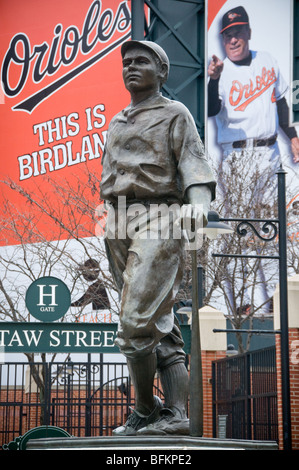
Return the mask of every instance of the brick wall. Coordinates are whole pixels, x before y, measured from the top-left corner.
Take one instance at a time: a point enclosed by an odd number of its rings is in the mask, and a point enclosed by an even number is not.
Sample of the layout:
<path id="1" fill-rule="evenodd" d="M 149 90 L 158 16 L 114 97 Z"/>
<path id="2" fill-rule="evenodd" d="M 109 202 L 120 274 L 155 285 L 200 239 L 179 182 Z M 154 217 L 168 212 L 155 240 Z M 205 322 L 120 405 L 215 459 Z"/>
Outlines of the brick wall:
<path id="1" fill-rule="evenodd" d="M 290 373 L 290 398 L 291 420 L 292 444 L 292 450 L 299 450 L 299 328 L 290 328 L 289 331 Z M 283 434 L 282 401 L 281 372 L 281 361 L 280 336 L 276 334 L 276 351 L 277 373 L 278 410 L 279 434 L 279 448 L 283 450 Z"/>
<path id="2" fill-rule="evenodd" d="M 204 437 L 211 438 L 213 437 L 213 415 L 212 404 L 213 406 L 212 397 L 212 362 L 219 359 L 225 357 L 225 351 L 202 351 L 202 363 L 203 385 L 203 397 L 204 415 L 203 419 Z"/>

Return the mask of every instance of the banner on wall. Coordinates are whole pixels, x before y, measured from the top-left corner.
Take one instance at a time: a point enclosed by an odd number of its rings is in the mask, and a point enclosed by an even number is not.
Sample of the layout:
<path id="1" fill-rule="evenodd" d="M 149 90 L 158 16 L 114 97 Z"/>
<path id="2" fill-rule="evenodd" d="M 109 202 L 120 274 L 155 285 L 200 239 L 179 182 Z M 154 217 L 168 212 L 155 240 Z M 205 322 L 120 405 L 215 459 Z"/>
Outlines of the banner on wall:
<path id="1" fill-rule="evenodd" d="M 299 124 L 294 122 L 291 110 L 293 89 L 292 78 L 293 45 L 292 38 L 292 0 L 207 0 L 207 28 L 206 135 L 205 144 L 218 180 L 218 200 L 222 217 L 228 218 L 261 219 L 275 218 L 277 214 L 277 172 L 281 166 L 286 172 L 286 179 L 288 254 L 288 266 L 295 266 L 298 255 L 299 227 L 298 209 L 299 205 Z M 233 286 L 226 280 L 229 301 L 228 313 L 232 310 L 231 306 L 237 304 L 240 311 L 245 307 L 260 314 L 271 312 L 271 299 L 277 282 L 277 265 L 275 261 L 262 260 L 259 265 L 254 265 L 254 259 L 248 260 L 245 268 L 239 263 L 237 273 L 233 279 Z M 258 238 L 251 230 L 249 237 L 254 246 L 255 254 L 259 252 Z M 251 245 L 245 241 L 242 252 L 251 255 Z M 271 244 L 267 244 L 267 249 L 274 251 L 277 238 Z M 236 286 L 240 286 L 239 295 Z"/>
<path id="2" fill-rule="evenodd" d="M 207 97 L 206 144 L 209 155 L 218 173 L 220 195 L 226 183 L 221 180 L 223 172 L 232 172 L 232 154 L 235 159 L 233 164 L 246 180 L 257 161 L 260 171 L 268 171 L 273 168 L 273 178 L 276 178 L 275 172 L 278 165 L 282 164 L 287 173 L 287 204 L 290 228 L 290 236 L 298 239 L 299 164 L 299 125 L 294 124 L 291 110 L 292 96 L 292 67 L 293 53 L 292 30 L 292 0 L 285 0 L 207 0 Z M 239 163 L 238 158 L 242 154 L 246 155 L 248 165 Z M 269 196 L 265 186 L 261 191 L 261 201 Z M 272 198 L 276 197 L 277 193 L 273 191 Z M 249 62 L 246 46 L 250 54 Z M 271 186 L 276 187 L 274 179 Z"/>
<path id="3" fill-rule="evenodd" d="M 131 28 L 130 1 L 109 0 L 46 0 L 42 2 L 36 0 L 1 2 L 0 54 L 1 74 L 0 119 L 1 132 L 0 149 L 1 210 L 11 208 L 20 213 L 28 212 L 33 215 L 35 210 L 39 213 L 36 219 L 47 237 L 53 239 L 61 237 L 60 229 L 43 216 L 43 212 L 29 203 L 24 194 L 38 194 L 50 208 L 65 204 L 58 193 L 57 187 L 76 185 L 88 186 L 88 173 L 94 172 L 100 179 L 100 163 L 109 122 L 114 114 L 128 104 L 128 95 L 122 83 L 120 45 L 130 38 Z M 98 192 L 90 191 L 86 197 L 97 206 L 99 202 Z M 2 239 L 1 244 L 13 244 L 18 242 L 11 237 Z M 84 225 L 81 217 L 79 235 L 85 236 Z M 14 184 L 23 189 L 23 195 L 16 191 Z M 58 186 L 53 190 L 53 181 Z"/>

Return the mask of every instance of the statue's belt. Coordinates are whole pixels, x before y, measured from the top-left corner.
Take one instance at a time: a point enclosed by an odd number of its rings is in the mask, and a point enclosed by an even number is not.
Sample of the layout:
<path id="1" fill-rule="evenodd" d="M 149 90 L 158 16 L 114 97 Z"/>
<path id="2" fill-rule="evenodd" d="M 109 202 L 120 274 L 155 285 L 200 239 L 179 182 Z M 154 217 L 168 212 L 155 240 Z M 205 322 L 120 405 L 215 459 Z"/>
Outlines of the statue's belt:
<path id="1" fill-rule="evenodd" d="M 159 198 L 155 199 L 133 199 L 135 200 L 131 199 L 125 201 L 125 203 L 121 202 L 120 205 L 118 201 L 105 201 L 114 208 L 119 207 L 127 207 L 138 204 L 143 206 L 148 207 L 152 205 L 159 205 L 164 204 L 168 206 L 170 206 L 174 204 L 181 206 L 183 203 L 177 199 L 168 199 Z"/>

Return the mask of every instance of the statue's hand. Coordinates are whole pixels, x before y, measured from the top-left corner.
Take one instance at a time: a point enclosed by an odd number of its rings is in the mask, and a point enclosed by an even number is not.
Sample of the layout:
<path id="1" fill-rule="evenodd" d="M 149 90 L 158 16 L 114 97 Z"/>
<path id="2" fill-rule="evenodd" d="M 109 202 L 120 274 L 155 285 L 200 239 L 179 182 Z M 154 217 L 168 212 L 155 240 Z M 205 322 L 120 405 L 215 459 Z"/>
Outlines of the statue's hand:
<path id="1" fill-rule="evenodd" d="M 189 203 L 182 205 L 180 212 L 180 216 L 175 223 L 176 225 L 180 225 L 181 228 L 187 232 L 188 239 L 191 240 L 193 239 L 196 232 L 206 226 L 208 222 L 208 213 L 210 208 L 211 198 L 211 191 L 209 186 L 205 185 L 193 185 L 187 189 L 187 193 L 186 195 Z"/>
<path id="2" fill-rule="evenodd" d="M 191 210 L 191 216 L 196 222 L 200 227 L 205 227 L 208 222 L 208 211 L 210 210 L 211 196 L 211 191 L 209 186 L 205 185 L 193 185 L 187 189 L 187 196 L 189 203 L 187 207 L 191 205 L 191 209 L 186 209 L 189 216 Z"/>
<path id="3" fill-rule="evenodd" d="M 208 209 L 204 207 L 203 203 L 199 204 L 196 203 L 194 204 L 186 204 L 182 206 L 181 211 L 181 221 L 182 227 L 192 227 L 192 224 L 195 224 L 195 227 L 201 228 L 207 225 L 207 221 Z"/>

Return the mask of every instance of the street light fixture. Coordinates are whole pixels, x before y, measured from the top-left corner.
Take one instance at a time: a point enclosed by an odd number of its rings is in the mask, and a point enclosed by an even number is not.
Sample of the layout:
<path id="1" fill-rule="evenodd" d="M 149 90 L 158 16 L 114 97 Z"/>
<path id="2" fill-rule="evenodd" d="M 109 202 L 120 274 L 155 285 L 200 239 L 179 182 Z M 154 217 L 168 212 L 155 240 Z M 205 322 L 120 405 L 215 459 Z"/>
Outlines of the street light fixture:
<path id="1" fill-rule="evenodd" d="M 190 324 L 191 320 L 192 310 L 192 306 L 182 306 L 184 307 L 180 307 L 176 312 L 176 314 L 182 315 L 186 315 L 188 319 L 188 324 Z"/>
<path id="2" fill-rule="evenodd" d="M 238 355 L 238 351 L 235 348 L 233 344 L 229 344 L 227 347 L 226 354 L 227 357 L 231 357 L 237 355 Z"/>
<path id="3" fill-rule="evenodd" d="M 219 214 L 215 211 L 209 211 L 208 214 L 208 223 L 205 228 L 204 226 L 203 233 L 210 239 L 216 239 L 217 236 L 221 234 L 226 234 L 233 233 L 234 231 L 229 225 L 222 221 L 220 221 Z"/>

